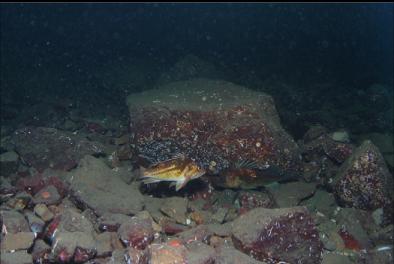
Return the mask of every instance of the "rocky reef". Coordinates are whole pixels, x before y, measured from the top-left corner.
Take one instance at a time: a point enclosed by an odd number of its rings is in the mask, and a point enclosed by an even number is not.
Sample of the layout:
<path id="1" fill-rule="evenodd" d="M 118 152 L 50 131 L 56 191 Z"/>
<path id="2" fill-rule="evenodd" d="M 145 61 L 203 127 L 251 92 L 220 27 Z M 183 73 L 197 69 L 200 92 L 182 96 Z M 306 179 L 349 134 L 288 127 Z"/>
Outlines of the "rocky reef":
<path id="1" fill-rule="evenodd" d="M 187 66 L 188 71 L 175 74 L 176 69 L 189 62 L 197 63 L 194 57 L 190 57 L 169 71 L 170 78 L 162 78 L 162 84 L 153 89 L 131 94 L 126 98 L 131 120 L 115 120 L 110 118 L 105 122 L 92 118 L 64 117 L 67 122 L 56 128 L 26 123 L 15 129 L 2 130 L 0 161 L 1 165 L 0 189 L 1 263 L 13 264 L 30 263 L 111 263 L 160 264 L 187 263 L 191 264 L 294 263 L 358 263 L 367 264 L 389 263 L 393 262 L 392 247 L 393 241 L 392 176 L 387 166 L 393 148 L 384 147 L 391 137 L 374 135 L 373 142 L 364 140 L 368 135 L 356 139 L 345 131 L 312 126 L 297 142 L 282 128 L 272 96 L 225 81 L 199 78 L 184 80 L 190 77 L 196 77 L 204 64 L 199 62 L 199 67 Z M 140 167 L 172 158 L 178 154 L 185 154 L 207 172 L 202 178 L 193 180 L 178 192 L 165 183 L 142 184 L 138 179 Z M 203 71 L 202 76 L 211 76 Z"/>

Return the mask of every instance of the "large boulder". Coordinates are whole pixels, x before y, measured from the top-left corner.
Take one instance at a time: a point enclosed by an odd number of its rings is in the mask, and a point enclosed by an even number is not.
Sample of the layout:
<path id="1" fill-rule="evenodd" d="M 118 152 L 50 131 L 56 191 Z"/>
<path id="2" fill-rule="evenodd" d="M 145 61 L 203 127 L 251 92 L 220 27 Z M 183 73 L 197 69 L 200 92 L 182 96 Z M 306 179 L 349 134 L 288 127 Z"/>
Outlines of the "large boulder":
<path id="1" fill-rule="evenodd" d="M 152 162 L 158 162 L 171 158 L 180 153 L 184 154 L 195 161 L 206 170 L 208 175 L 216 175 L 210 179 L 217 185 L 233 188 L 251 188 L 271 182 L 288 178 L 297 178 L 301 173 L 301 158 L 299 149 L 297 145 L 281 126 L 279 119 L 272 97 L 266 94 L 248 89 L 223 80 L 195 79 L 175 82 L 137 94 L 131 94 L 127 99 L 131 119 L 130 128 L 133 142 L 140 157 Z"/>
<path id="2" fill-rule="evenodd" d="M 236 219 L 233 223 L 232 235 L 234 246 L 239 250 L 249 255 L 258 260 L 277 263 L 283 261 L 287 263 L 311 263 L 315 264 L 321 262 L 322 244 L 314 222 L 311 216 L 308 212 L 305 207 L 294 207 L 292 208 L 269 209 L 263 208 L 257 208 L 250 211 Z"/>
<path id="3" fill-rule="evenodd" d="M 342 205 L 367 210 L 372 210 L 383 207 L 390 203 L 390 198 L 392 187 L 392 176 L 389 172 L 382 155 L 377 147 L 371 142 L 371 141 L 366 140 L 355 150 L 353 154 L 341 167 L 335 180 L 335 194 L 339 201 Z"/>

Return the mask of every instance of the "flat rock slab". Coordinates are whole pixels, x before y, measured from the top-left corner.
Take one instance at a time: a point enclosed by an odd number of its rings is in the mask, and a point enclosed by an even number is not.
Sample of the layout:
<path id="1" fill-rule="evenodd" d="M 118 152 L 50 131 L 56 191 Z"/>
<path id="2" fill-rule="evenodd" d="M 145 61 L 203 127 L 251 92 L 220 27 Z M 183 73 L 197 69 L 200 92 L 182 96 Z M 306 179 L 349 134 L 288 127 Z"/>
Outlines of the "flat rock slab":
<path id="1" fill-rule="evenodd" d="M 373 210 L 385 206 L 391 202 L 393 181 L 392 177 L 386 165 L 383 157 L 378 148 L 370 141 L 366 140 L 356 149 L 352 155 L 341 167 L 335 180 L 334 191 L 339 202 L 345 206 L 366 210 Z"/>
<path id="2" fill-rule="evenodd" d="M 320 263 L 321 259 L 322 246 L 317 229 L 311 216 L 308 212 L 305 207 L 294 207 L 292 208 L 269 209 L 263 208 L 256 208 L 239 217 L 233 222 L 232 237 L 234 245 L 237 249 L 247 254 L 260 261 L 274 262 L 283 261 L 290 263 L 309 263 L 311 264 Z"/>
<path id="3" fill-rule="evenodd" d="M 102 160 L 89 156 L 85 156 L 80 162 L 79 167 L 69 174 L 67 180 L 70 184 L 73 195 L 76 200 L 86 206 L 94 210 L 95 213 L 100 216 L 106 213 L 116 213 L 128 215 L 134 215 L 143 209 L 143 197 L 135 185 L 127 185 L 115 171 L 110 169 Z"/>
<path id="4" fill-rule="evenodd" d="M 302 168 L 300 151 L 296 143 L 280 125 L 279 118 L 272 97 L 266 94 L 258 92 L 222 80 L 192 79 L 187 81 L 179 81 L 137 94 L 131 94 L 127 99 L 130 115 L 130 129 L 132 136 L 132 140 L 140 157 L 152 162 L 159 162 L 171 158 L 180 153 L 184 154 L 195 161 L 210 174 L 223 176 L 218 178 L 213 176 L 212 180 L 216 185 L 233 188 L 254 188 L 276 180 L 300 176 Z M 236 164 L 244 161 L 253 161 L 256 166 L 252 169 L 233 172 Z"/>
<path id="5" fill-rule="evenodd" d="M 104 147 L 101 143 L 89 141 L 85 137 L 68 132 L 59 130 L 54 128 L 38 127 L 25 127 L 14 132 L 12 138 L 17 152 L 25 163 L 41 172 L 48 168 L 63 170 L 67 171 L 77 166 L 78 162 L 83 156 L 88 155 L 99 154 L 104 152 Z"/>

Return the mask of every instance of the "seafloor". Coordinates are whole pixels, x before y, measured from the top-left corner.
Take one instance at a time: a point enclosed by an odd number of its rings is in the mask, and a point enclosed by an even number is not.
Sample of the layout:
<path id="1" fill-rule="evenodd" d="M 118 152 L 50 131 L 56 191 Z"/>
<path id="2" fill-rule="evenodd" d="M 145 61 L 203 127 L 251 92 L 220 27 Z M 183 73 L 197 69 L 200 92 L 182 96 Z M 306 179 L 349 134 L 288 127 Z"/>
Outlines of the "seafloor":
<path id="1" fill-rule="evenodd" d="M 336 93 L 326 93 L 324 104 L 319 94 L 304 94 L 276 75 L 261 81 L 255 76 L 239 77 L 193 55 L 187 55 L 153 78 L 143 65 L 126 67 L 107 67 L 108 86 L 117 85 L 132 88 L 121 94 L 105 94 L 105 90 L 95 94 L 93 89 L 70 95 L 55 96 L 46 93 L 19 100 L 12 92 L 2 99 L 0 200 L 1 204 L 1 264 L 42 263 L 80 263 L 187 264 L 312 263 L 336 264 L 356 263 L 377 264 L 393 262 L 393 208 L 392 176 L 394 161 L 392 126 L 389 122 L 393 109 L 392 88 L 378 83 L 356 95 L 345 92 L 335 100 Z M 208 172 L 203 177 L 191 181 L 178 193 L 166 183 L 144 185 L 138 180 L 139 167 L 166 160 L 179 153 L 187 155 Z M 338 90 L 333 83 L 319 83 L 328 90 Z M 236 167 L 245 160 L 257 165 L 244 168 Z M 353 100 L 353 108 L 343 106 Z"/>

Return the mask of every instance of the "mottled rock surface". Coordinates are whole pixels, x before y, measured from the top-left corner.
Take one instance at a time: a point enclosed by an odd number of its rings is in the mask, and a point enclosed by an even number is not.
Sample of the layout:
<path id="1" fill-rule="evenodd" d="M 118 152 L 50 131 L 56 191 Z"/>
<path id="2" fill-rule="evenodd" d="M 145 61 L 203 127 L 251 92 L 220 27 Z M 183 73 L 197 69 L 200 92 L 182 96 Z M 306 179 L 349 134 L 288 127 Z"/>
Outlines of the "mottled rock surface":
<path id="1" fill-rule="evenodd" d="M 341 167 L 337 177 L 335 180 L 335 193 L 340 203 L 346 206 L 367 210 L 373 210 L 384 206 L 389 203 L 392 198 L 391 192 L 392 188 L 392 175 L 390 175 L 384 160 L 379 150 L 372 142 L 367 140 L 362 143 L 361 146 L 356 149 L 354 153 Z"/>
<path id="2" fill-rule="evenodd" d="M 81 160 L 80 165 L 76 170 L 71 172 L 68 178 L 73 194 L 74 198 L 84 206 L 93 209 L 96 214 L 101 215 L 105 213 L 117 213 L 129 215 L 134 215 L 142 209 L 143 205 L 143 197 L 135 185 L 126 185 L 115 171 L 110 169 L 102 160 L 90 156 L 86 156 Z"/>
<path id="3" fill-rule="evenodd" d="M 25 127 L 14 132 L 12 139 L 15 145 L 16 150 L 26 164 L 33 167 L 41 172 L 47 168 L 50 168 L 62 170 L 69 170 L 77 166 L 78 162 L 83 156 L 103 153 L 104 149 L 103 145 L 97 142 L 92 142 L 81 136 L 53 128 L 37 127 Z"/>
<path id="4" fill-rule="evenodd" d="M 219 178 L 215 177 L 211 179 L 215 184 L 225 187 L 236 188 L 253 188 L 268 182 L 292 177 L 297 178 L 301 173 L 302 166 L 299 148 L 292 138 L 282 128 L 271 96 L 242 87 L 226 81 L 202 79 L 192 79 L 192 80 L 176 82 L 137 94 L 131 94 L 127 99 L 130 115 L 130 131 L 133 136 L 132 141 L 136 146 L 138 154 L 144 159 L 150 161 L 161 161 L 171 158 L 177 154 L 182 153 L 193 159 L 210 174 L 221 174 Z M 256 166 L 244 166 L 240 170 L 237 165 L 243 161 L 253 161 Z"/>
<path id="5" fill-rule="evenodd" d="M 294 207 L 292 208 L 269 209 L 263 208 L 257 208 L 252 210 L 236 219 L 233 223 L 233 243 L 236 248 L 258 260 L 270 262 L 285 261 L 291 263 L 309 263 L 311 264 L 320 263 L 321 259 L 322 246 L 317 229 L 312 219 L 305 207 Z"/>

